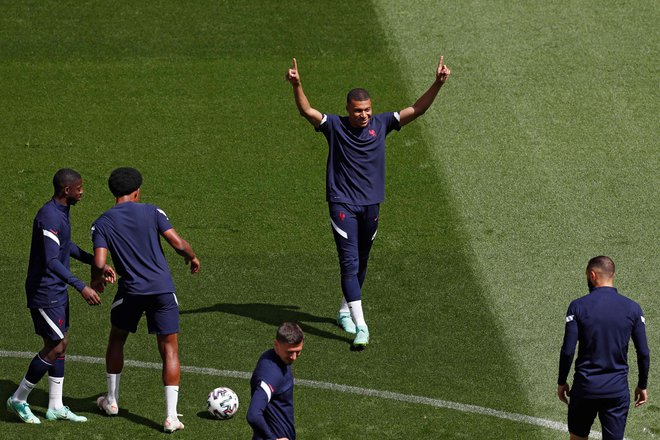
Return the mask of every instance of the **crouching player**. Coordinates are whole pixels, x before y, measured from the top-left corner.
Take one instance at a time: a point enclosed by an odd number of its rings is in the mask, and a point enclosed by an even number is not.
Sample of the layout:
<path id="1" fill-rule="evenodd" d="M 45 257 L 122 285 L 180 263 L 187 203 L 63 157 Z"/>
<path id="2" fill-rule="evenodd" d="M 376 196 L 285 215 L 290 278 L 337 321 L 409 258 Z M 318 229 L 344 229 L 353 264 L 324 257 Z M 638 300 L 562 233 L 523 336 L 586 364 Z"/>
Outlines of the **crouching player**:
<path id="1" fill-rule="evenodd" d="M 253 440 L 277 439 L 282 440 L 295 440 L 293 397 L 293 389 L 294 381 L 290 366 L 302 352 L 304 336 L 302 329 L 295 323 L 285 322 L 278 328 L 273 348 L 263 353 L 258 362 L 250 381 L 252 399 L 248 409 L 247 420 L 253 430 Z"/>

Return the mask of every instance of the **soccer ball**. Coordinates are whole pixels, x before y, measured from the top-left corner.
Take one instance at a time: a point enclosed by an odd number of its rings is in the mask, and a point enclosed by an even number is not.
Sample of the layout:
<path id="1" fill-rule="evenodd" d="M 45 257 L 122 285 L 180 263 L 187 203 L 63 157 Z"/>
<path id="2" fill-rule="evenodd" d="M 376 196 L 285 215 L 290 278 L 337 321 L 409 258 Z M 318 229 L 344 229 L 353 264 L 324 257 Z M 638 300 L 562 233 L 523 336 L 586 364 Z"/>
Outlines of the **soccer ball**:
<path id="1" fill-rule="evenodd" d="M 207 401 L 208 412 L 215 418 L 224 420 L 233 417 L 239 408 L 239 399 L 235 392 L 229 388 L 225 387 L 218 387 L 209 393 Z"/>

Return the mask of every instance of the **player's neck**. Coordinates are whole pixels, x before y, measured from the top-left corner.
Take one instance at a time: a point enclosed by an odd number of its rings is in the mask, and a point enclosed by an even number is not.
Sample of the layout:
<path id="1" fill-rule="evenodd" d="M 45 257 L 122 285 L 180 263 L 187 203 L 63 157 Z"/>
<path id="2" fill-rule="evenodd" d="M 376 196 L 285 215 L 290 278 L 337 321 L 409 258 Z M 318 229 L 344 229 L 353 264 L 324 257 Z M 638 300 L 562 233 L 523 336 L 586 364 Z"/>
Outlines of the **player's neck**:
<path id="1" fill-rule="evenodd" d="M 133 198 L 127 195 L 128 196 L 117 197 L 116 200 L 116 205 L 131 202 L 137 202 Z"/>
<path id="2" fill-rule="evenodd" d="M 122 196 L 116 197 L 116 205 L 129 202 L 134 202 L 136 203 L 140 202 L 140 191 L 138 188 L 137 190 L 129 194 L 124 195 Z"/>

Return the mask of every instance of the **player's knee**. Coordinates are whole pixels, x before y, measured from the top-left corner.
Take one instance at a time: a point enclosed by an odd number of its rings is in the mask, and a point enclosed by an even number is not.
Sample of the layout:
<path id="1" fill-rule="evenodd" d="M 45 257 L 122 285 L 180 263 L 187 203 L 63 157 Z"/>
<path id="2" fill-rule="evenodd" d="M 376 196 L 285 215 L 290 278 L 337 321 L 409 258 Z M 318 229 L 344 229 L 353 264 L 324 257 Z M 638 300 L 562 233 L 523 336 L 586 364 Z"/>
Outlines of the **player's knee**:
<path id="1" fill-rule="evenodd" d="M 49 362 L 53 362 L 57 358 L 65 355 L 68 342 L 68 338 L 65 338 L 58 341 L 50 341 L 45 344 L 44 348 L 41 353 L 44 359 Z"/>
<path id="2" fill-rule="evenodd" d="M 360 263 L 359 265 L 359 261 L 356 257 L 355 259 L 350 259 L 342 260 L 340 266 L 340 270 L 342 278 L 350 278 L 356 275 L 359 271 Z"/>

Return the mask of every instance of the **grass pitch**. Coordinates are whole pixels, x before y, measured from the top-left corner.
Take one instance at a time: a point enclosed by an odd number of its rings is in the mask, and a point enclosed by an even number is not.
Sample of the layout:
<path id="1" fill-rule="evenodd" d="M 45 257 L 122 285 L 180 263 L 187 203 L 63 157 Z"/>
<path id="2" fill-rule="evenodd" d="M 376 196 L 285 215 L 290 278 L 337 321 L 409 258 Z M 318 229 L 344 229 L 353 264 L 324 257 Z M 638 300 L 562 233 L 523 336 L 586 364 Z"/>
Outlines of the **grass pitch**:
<path id="1" fill-rule="evenodd" d="M 200 2 L 187 5 L 166 1 L 146 5 L 67 2 L 12 2 L 0 16 L 0 130 L 1 178 L 7 191 L 0 228 L 3 239 L 0 267 L 4 305 L 10 317 L 0 322 L 1 350 L 34 351 L 40 348 L 24 305 L 23 287 L 33 215 L 50 196 L 50 180 L 57 167 L 70 166 L 84 174 L 86 197 L 72 210 L 73 240 L 89 250 L 89 224 L 113 202 L 104 182 L 116 166 L 132 165 L 144 172 L 144 201 L 160 205 L 201 258 L 202 271 L 190 277 L 174 252 L 168 253 L 181 305 L 181 360 L 183 365 L 250 372 L 261 352 L 270 346 L 277 323 L 297 319 L 308 333 L 304 353 L 294 367 L 297 378 L 427 397 L 563 422 L 566 411 L 554 395 L 563 316 L 569 300 L 584 293 L 583 267 L 590 256 L 609 253 L 618 265 L 618 287 L 644 306 L 651 349 L 659 347 L 657 286 L 659 197 L 657 8 L 650 2 L 515 5 L 504 2 L 458 4 L 424 1 L 404 6 L 392 1 L 373 2 L 358 10 L 353 3 Z M 441 50 L 453 74 L 435 104 L 423 118 L 389 137 L 387 201 L 381 207 L 383 221 L 373 250 L 364 295 L 373 343 L 362 353 L 349 352 L 350 339 L 332 324 L 340 298 L 336 257 L 324 200 L 325 140 L 297 115 L 284 74 L 292 57 L 297 56 L 304 87 L 313 106 L 325 112 L 342 113 L 346 90 L 360 85 L 371 91 L 376 111 L 398 110 L 410 104 L 429 86 Z M 295 389 L 298 437 L 310 439 L 566 438 L 566 433 L 478 414 L 299 386 Z M 0 428 L 11 438 L 87 436 L 91 438 L 153 437 L 161 427 L 164 407 L 159 371 L 127 367 L 122 377 L 122 416 L 112 420 L 97 414 L 93 400 L 106 388 L 102 365 L 68 362 L 64 402 L 91 419 L 85 426 L 61 423 L 25 427 L 0 408 Z M 246 380 L 183 373 L 180 406 L 186 428 L 178 438 L 250 438 L 244 418 L 250 391 Z M 88 308 L 73 291 L 70 355 L 104 356 L 112 288 L 100 308 Z M 203 412 L 207 392 L 221 384 L 237 390 L 243 408 L 230 422 L 209 421 Z M 649 405 L 631 412 L 627 438 L 644 439 L 660 432 L 653 388 L 659 377 L 652 365 Z M 155 341 L 142 328 L 127 343 L 126 358 L 158 363 Z M 27 359 L 1 358 L 0 391 L 7 397 L 25 372 Z M 37 412 L 47 404 L 44 382 L 30 399 Z M 77 274 L 86 279 L 88 269 L 72 263 Z"/>

